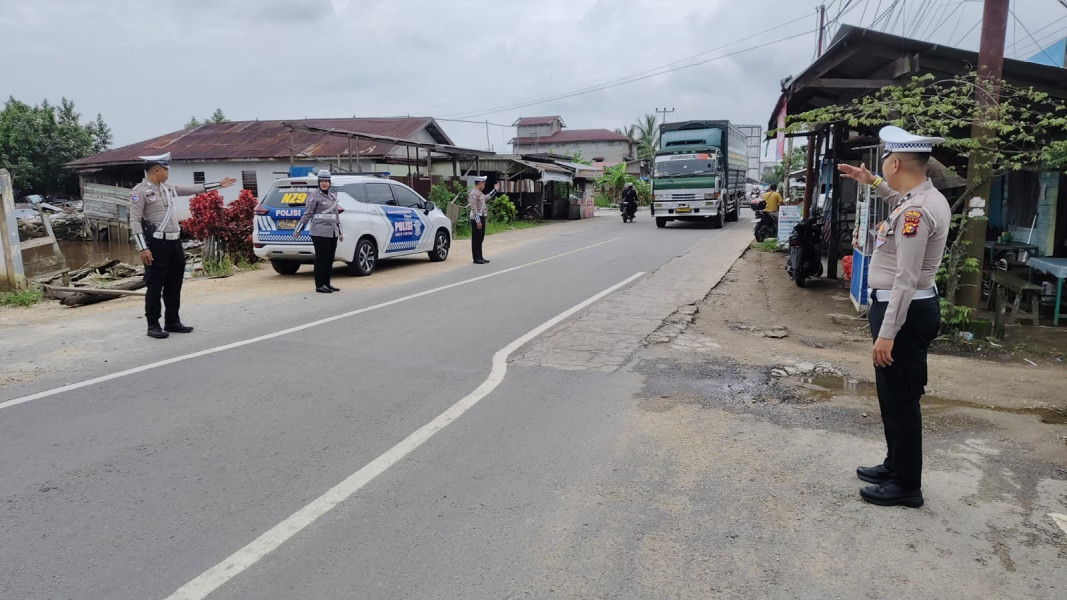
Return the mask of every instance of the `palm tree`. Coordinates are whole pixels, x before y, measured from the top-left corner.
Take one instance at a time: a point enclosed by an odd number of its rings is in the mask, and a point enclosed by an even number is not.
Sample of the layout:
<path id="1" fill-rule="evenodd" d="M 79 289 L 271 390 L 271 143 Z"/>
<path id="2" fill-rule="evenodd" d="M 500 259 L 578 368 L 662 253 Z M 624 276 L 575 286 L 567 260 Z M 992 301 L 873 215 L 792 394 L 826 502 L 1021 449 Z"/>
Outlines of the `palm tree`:
<path id="1" fill-rule="evenodd" d="M 652 157 L 658 147 L 657 135 L 658 124 L 656 115 L 647 114 L 634 126 L 638 134 L 637 138 L 638 144 L 638 157 L 642 159 L 647 159 Z"/>
<path id="2" fill-rule="evenodd" d="M 637 126 L 632 124 L 622 128 L 616 128 L 615 133 L 626 136 L 631 139 L 637 139 L 636 132 Z"/>

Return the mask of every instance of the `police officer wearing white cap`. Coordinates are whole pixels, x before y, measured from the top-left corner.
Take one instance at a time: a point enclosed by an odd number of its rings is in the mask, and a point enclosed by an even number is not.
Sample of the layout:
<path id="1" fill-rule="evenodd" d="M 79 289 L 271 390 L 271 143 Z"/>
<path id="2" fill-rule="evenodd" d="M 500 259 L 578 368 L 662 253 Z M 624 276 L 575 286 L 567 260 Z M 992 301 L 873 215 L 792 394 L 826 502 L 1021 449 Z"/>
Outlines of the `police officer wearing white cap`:
<path id="1" fill-rule="evenodd" d="M 189 333 L 194 329 L 180 321 L 180 294 L 183 281 L 186 261 L 180 238 L 180 226 L 173 208 L 177 197 L 198 194 L 233 185 L 237 180 L 231 177 L 223 178 L 221 182 L 186 186 L 168 184 L 170 153 L 160 155 L 138 157 L 144 161 L 145 179 L 132 190 L 130 196 L 130 226 L 133 240 L 145 266 L 146 295 L 145 311 L 148 327 L 147 336 L 159 339 L 168 338 L 170 333 Z M 166 308 L 164 326 L 160 328 L 161 296 Z"/>
<path id="2" fill-rule="evenodd" d="M 886 150 L 882 157 L 882 177 L 876 177 L 863 166 L 837 165 L 843 176 L 874 187 L 878 198 L 888 203 L 889 216 L 871 232 L 875 237 L 875 249 L 869 268 L 870 303 L 869 318 L 874 345 L 872 353 L 879 401 L 888 451 L 882 464 L 871 467 L 857 467 L 857 477 L 874 485 L 861 489 L 860 495 L 865 501 L 879 505 L 919 507 L 924 501 L 921 491 L 922 435 L 920 400 L 927 383 L 927 350 L 940 331 L 940 309 L 934 278 L 943 257 L 951 221 L 951 210 L 947 201 L 926 176 L 926 167 L 934 145 L 943 142 L 942 138 L 913 135 L 897 127 L 888 126 L 878 132 Z"/>
<path id="3" fill-rule="evenodd" d="M 470 222 L 472 231 L 471 245 L 474 264 L 486 264 L 491 262 L 483 256 L 482 249 L 488 212 L 488 201 L 497 195 L 499 188 L 499 183 L 495 184 L 493 191 L 488 195 L 483 193 L 487 177 L 479 176 L 474 179 L 474 186 L 469 195 Z"/>
<path id="4" fill-rule="evenodd" d="M 306 225 L 315 250 L 314 273 L 316 292 L 323 293 L 331 293 L 341 290 L 331 284 L 331 275 L 338 241 L 343 241 L 337 195 L 331 190 L 332 178 L 328 170 L 320 170 L 317 177 L 318 188 L 308 195 L 303 213 L 293 232 L 293 237 L 297 238 L 302 228 Z"/>

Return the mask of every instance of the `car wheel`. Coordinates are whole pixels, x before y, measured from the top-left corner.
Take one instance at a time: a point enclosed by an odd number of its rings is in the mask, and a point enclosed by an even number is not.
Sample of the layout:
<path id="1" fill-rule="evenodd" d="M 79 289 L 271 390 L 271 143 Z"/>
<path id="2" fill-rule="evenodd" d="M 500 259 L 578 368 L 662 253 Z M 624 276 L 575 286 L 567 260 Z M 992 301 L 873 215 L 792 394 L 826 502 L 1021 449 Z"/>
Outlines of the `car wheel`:
<path id="1" fill-rule="evenodd" d="M 371 274 L 376 266 L 377 258 L 377 250 L 373 241 L 368 238 L 362 238 L 357 243 L 352 261 L 348 265 L 348 271 L 351 275 L 360 276 L 367 276 Z"/>
<path id="2" fill-rule="evenodd" d="M 656 221 L 656 226 L 659 228 L 665 228 L 667 223 L 667 218 L 658 217 L 654 220 Z"/>
<path id="3" fill-rule="evenodd" d="M 279 274 L 286 275 L 292 275 L 296 273 L 300 267 L 300 263 L 296 261 L 270 260 L 273 269 Z"/>
<path id="4" fill-rule="evenodd" d="M 450 236 L 445 230 L 439 230 L 435 236 L 434 249 L 428 253 L 429 257 L 432 262 L 441 262 L 446 260 L 448 256 L 450 248 Z"/>

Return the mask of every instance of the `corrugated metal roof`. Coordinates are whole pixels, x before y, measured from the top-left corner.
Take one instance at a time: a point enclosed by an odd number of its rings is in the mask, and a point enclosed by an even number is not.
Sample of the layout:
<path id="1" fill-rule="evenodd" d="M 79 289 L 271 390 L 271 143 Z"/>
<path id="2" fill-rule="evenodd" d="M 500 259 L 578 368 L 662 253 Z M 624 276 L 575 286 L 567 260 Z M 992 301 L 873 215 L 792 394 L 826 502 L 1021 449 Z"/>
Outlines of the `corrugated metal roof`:
<path id="1" fill-rule="evenodd" d="M 530 145 L 528 144 L 549 145 L 556 143 L 590 142 L 607 141 L 619 141 L 634 142 L 630 137 L 605 129 L 585 129 L 583 130 L 561 130 L 549 136 L 537 137 L 518 137 L 511 140 L 511 144 Z"/>
<path id="2" fill-rule="evenodd" d="M 417 133 L 425 128 L 439 145 L 453 143 L 431 117 L 404 117 L 400 118 L 359 118 L 258 121 L 244 121 L 204 125 L 166 134 L 147 140 L 70 162 L 67 166 L 75 169 L 110 164 L 138 162 L 138 156 L 171 152 L 174 161 L 195 160 L 288 159 L 292 150 L 299 157 L 325 157 L 348 156 L 349 140 L 343 137 L 304 131 L 291 132 L 285 123 L 289 123 L 404 139 L 414 139 Z M 358 145 L 359 156 L 386 156 L 395 146 L 387 143 L 362 141 Z M 357 145 L 354 140 L 351 147 L 354 155 L 357 151 Z"/>
<path id="3" fill-rule="evenodd" d="M 556 115 L 557 116 L 528 117 L 520 118 L 513 123 L 513 126 L 526 126 L 549 125 L 558 119 L 562 122 L 561 116 Z"/>

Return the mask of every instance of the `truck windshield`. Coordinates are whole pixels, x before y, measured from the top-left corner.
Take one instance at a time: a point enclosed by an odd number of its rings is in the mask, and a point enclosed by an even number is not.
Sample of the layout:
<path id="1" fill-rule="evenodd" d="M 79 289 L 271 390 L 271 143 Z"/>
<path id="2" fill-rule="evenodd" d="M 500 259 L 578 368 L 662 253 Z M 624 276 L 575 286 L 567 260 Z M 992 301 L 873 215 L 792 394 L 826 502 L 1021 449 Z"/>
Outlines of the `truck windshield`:
<path id="1" fill-rule="evenodd" d="M 654 164 L 654 177 L 679 177 L 715 174 L 717 159 L 716 154 L 701 153 L 699 154 L 680 154 L 656 157 Z"/>

